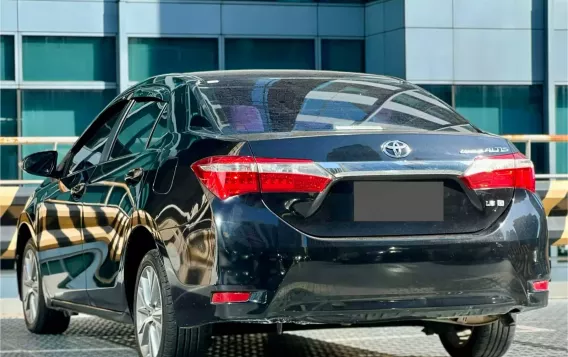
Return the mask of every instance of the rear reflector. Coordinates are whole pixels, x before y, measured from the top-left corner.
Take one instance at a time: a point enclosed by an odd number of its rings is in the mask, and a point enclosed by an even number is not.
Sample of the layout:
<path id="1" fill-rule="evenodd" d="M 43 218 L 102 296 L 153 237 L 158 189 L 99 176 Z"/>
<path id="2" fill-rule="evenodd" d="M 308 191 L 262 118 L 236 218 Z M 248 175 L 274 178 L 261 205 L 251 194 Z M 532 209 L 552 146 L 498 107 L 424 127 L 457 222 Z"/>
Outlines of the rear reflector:
<path id="1" fill-rule="evenodd" d="M 541 281 L 533 281 L 532 284 L 533 291 L 548 291 L 549 289 L 549 282 L 548 280 L 545 280 Z"/>
<path id="2" fill-rule="evenodd" d="M 241 303 L 248 302 L 251 296 L 252 292 L 213 292 L 211 299 L 211 303 L 216 304 L 237 303 Z"/>
<path id="3" fill-rule="evenodd" d="M 191 167 L 199 179 L 213 194 L 222 199 L 247 193 L 264 192 L 291 192 L 318 193 L 324 190 L 331 181 L 331 174 L 311 160 L 292 159 L 256 158 L 246 156 L 213 156 L 195 162 Z"/>
<path id="4" fill-rule="evenodd" d="M 471 166 L 467 169 L 462 177 L 467 186 L 473 189 L 516 188 L 526 189 L 535 193 L 535 177 L 534 168 L 532 162 L 520 153 L 509 154 L 476 158 Z"/>

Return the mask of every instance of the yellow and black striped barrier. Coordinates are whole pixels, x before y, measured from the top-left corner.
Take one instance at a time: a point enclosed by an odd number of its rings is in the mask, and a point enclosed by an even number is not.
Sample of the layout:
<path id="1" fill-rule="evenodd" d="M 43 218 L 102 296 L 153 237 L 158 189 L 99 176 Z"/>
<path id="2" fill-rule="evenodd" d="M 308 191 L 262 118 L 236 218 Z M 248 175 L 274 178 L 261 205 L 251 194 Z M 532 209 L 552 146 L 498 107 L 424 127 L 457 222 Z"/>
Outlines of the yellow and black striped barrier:
<path id="1" fill-rule="evenodd" d="M 547 216 L 549 235 L 549 240 L 551 245 L 556 246 L 568 245 L 568 180 L 541 180 L 537 181 L 536 190 L 542 201 Z"/>
<path id="2" fill-rule="evenodd" d="M 536 187 L 537 193 L 540 197 L 547 215 L 549 231 L 550 244 L 555 246 L 568 245 L 568 180 L 539 180 Z M 0 186 L 0 233 L 1 253 L 0 258 L 5 259 L 13 259 L 15 255 L 16 241 L 17 234 L 16 229 L 17 220 L 28 199 L 36 187 L 26 186 Z"/>

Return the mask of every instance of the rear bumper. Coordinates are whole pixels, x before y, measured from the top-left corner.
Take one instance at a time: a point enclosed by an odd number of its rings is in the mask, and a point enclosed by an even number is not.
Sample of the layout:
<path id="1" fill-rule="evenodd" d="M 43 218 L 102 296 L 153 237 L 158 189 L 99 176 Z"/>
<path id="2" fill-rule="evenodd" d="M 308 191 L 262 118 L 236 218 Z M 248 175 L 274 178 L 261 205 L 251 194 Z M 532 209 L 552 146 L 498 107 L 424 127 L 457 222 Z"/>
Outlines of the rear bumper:
<path id="1" fill-rule="evenodd" d="M 532 292 L 529 285 L 531 280 L 545 280 L 549 278 L 547 226 L 544 214 L 537 198 L 531 194 L 520 192 L 506 214 L 496 224 L 486 231 L 466 236 L 430 236 L 420 237 L 325 239 L 306 236 L 287 226 L 288 232 L 295 232 L 296 236 L 287 236 L 287 245 L 273 238 L 253 241 L 264 245 L 264 250 L 256 250 L 252 244 L 244 245 L 236 240 L 222 240 L 218 242 L 217 275 L 215 284 L 198 286 L 180 283 L 173 269 L 168 269 L 178 324 L 185 327 L 222 321 L 320 323 L 374 323 L 384 321 L 404 321 L 479 315 L 497 315 L 547 306 L 548 292 Z M 213 291 L 261 291 L 266 293 L 266 302 L 213 305 L 209 302 Z M 297 240 L 297 245 L 291 244 L 290 239 Z"/>

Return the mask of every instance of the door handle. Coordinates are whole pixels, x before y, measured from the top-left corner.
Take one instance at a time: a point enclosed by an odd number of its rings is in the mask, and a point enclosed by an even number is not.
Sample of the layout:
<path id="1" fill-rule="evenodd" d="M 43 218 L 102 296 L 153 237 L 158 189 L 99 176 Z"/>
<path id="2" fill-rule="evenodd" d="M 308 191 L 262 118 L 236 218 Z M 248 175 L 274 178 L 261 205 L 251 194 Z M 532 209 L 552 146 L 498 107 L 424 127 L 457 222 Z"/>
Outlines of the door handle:
<path id="1" fill-rule="evenodd" d="M 71 196 L 76 200 L 80 199 L 84 193 L 85 191 L 86 186 L 84 183 L 80 183 L 70 189 Z"/>
<path id="2" fill-rule="evenodd" d="M 125 181 L 127 185 L 134 185 L 138 183 L 142 179 L 144 171 L 142 168 L 135 168 L 128 171 L 128 172 L 125 176 Z"/>

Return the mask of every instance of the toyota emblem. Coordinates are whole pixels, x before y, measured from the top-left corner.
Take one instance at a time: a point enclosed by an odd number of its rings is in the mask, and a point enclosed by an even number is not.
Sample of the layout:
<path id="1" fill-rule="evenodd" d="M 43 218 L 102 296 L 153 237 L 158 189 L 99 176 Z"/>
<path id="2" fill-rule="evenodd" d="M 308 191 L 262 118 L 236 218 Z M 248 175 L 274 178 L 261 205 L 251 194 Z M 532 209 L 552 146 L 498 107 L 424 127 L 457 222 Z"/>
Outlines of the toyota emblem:
<path id="1" fill-rule="evenodd" d="M 397 140 L 392 140 L 384 142 L 381 146 L 381 150 L 388 156 L 394 158 L 403 158 L 408 156 L 411 152 L 410 147 L 405 143 L 401 141 Z"/>

